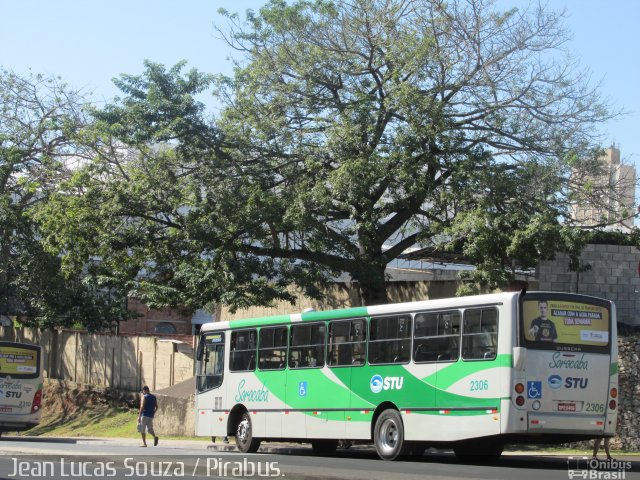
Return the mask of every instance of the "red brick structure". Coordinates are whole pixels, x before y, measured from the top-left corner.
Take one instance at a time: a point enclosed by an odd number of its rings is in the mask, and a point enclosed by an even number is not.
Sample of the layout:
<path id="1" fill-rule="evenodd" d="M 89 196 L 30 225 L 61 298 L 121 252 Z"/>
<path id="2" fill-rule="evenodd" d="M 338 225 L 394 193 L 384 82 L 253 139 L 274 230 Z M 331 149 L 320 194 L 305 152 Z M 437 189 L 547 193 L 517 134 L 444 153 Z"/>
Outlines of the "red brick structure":
<path id="1" fill-rule="evenodd" d="M 137 299 L 131 298 L 128 301 L 128 309 L 138 314 L 136 318 L 126 321 L 120 323 L 119 332 L 126 335 L 164 335 L 168 336 L 177 335 L 192 335 L 192 314 L 187 312 L 183 312 L 178 309 L 168 308 L 157 310 L 151 309 Z"/>

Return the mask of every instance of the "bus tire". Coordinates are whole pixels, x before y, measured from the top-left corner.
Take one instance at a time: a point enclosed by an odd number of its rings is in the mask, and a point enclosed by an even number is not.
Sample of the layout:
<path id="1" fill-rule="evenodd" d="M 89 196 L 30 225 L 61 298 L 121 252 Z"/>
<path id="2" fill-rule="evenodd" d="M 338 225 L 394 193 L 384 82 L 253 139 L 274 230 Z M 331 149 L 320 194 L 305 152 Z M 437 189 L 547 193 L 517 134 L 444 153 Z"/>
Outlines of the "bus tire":
<path id="1" fill-rule="evenodd" d="M 408 450 L 408 444 L 404 438 L 404 426 L 399 412 L 394 409 L 387 409 L 382 412 L 376 421 L 374 429 L 374 442 L 376 450 L 380 458 L 384 460 L 395 460 L 405 455 Z"/>
<path id="2" fill-rule="evenodd" d="M 338 444 L 338 440 L 328 440 L 314 440 L 311 442 L 312 448 L 314 453 L 318 455 L 330 455 L 336 452 Z"/>
<path id="3" fill-rule="evenodd" d="M 241 415 L 240 421 L 237 425 L 235 439 L 238 450 L 244 453 L 255 453 L 259 448 L 261 443 L 259 439 L 253 438 L 251 417 L 247 411 Z"/>

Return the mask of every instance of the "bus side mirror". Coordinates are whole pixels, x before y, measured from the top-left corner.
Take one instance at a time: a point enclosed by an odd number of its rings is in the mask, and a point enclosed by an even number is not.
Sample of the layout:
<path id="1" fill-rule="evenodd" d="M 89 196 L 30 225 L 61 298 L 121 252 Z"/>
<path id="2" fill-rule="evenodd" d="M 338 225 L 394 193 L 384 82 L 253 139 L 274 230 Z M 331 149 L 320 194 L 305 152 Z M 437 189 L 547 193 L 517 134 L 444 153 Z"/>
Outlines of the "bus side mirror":
<path id="1" fill-rule="evenodd" d="M 512 354 L 513 368 L 518 371 L 522 371 L 525 369 L 526 361 L 526 357 L 527 349 L 523 347 L 514 347 Z"/>

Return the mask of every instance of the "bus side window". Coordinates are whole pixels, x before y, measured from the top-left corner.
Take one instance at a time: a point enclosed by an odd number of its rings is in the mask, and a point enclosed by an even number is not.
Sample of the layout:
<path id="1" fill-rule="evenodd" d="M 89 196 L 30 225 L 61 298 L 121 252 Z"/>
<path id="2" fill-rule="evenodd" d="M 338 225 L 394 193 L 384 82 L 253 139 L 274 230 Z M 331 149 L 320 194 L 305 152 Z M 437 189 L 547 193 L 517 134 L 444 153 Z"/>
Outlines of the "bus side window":
<path id="1" fill-rule="evenodd" d="M 483 308 L 481 309 L 471 309 L 465 310 L 464 315 L 462 338 L 462 357 L 466 360 L 492 360 L 496 358 L 497 348 L 497 308 Z"/>
<path id="2" fill-rule="evenodd" d="M 255 347 L 256 329 L 250 330 L 231 331 L 231 337 L 230 360 L 230 371 L 251 371 L 255 369 L 255 363 L 256 349 Z"/>
<path id="3" fill-rule="evenodd" d="M 451 311 L 419 313 L 415 315 L 414 326 L 414 336 L 413 359 L 416 362 L 454 361 L 458 359 L 460 347 L 460 312 L 456 310 Z"/>
<path id="4" fill-rule="evenodd" d="M 285 368 L 287 355 L 287 345 L 288 329 L 286 326 L 263 328 L 260 331 L 260 336 L 258 354 L 258 366 L 260 370 L 277 370 Z"/>
<path id="5" fill-rule="evenodd" d="M 326 331 L 326 327 L 323 322 L 312 324 L 299 324 L 291 326 L 290 341 L 290 349 L 288 366 L 292 369 L 299 368 L 318 368 L 324 366 L 324 355 Z"/>
<path id="6" fill-rule="evenodd" d="M 357 366 L 364 365 L 365 361 L 366 341 L 366 323 L 364 318 L 359 319 L 345 320 L 336 320 L 331 322 L 329 326 L 329 355 L 328 362 L 329 366 Z"/>
<path id="7" fill-rule="evenodd" d="M 411 317 L 407 315 L 402 316 L 376 317 L 371 318 L 370 325 L 370 331 L 368 360 L 370 364 L 401 363 L 408 363 L 410 359 L 411 339 Z"/>

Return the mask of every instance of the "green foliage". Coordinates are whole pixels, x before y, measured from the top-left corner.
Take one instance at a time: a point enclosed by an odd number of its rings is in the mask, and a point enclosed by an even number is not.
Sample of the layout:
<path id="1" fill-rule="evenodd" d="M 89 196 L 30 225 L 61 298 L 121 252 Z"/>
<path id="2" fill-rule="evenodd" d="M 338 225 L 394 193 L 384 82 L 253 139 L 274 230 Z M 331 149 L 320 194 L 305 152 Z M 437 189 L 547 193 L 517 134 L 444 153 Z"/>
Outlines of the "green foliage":
<path id="1" fill-rule="evenodd" d="M 86 274 L 69 277 L 62 274 L 60 257 L 43 249 L 41 230 L 32 215 L 46 200 L 62 179 L 68 176 L 73 163 L 82 159 L 83 150 L 71 140 L 74 131 L 84 123 L 80 96 L 57 79 L 36 75 L 22 77 L 7 71 L 0 71 L 0 313 L 17 315 L 22 324 L 44 328 L 72 325 L 79 322 L 90 330 L 97 330 L 122 317 L 122 303 L 105 294 Z M 56 212 L 56 219 L 65 224 L 64 212 Z"/>
<path id="2" fill-rule="evenodd" d="M 479 267 L 472 275 L 480 283 L 499 287 L 512 279 L 516 264 L 528 269 L 540 259 L 552 257 L 570 235 L 560 223 L 571 197 L 568 174 L 595 145 L 594 125 L 610 117 L 595 91 L 584 83 L 584 73 L 550 59 L 549 52 L 561 49 L 566 36 L 557 14 L 540 9 L 500 12 L 484 1 L 418 2 L 345 2 L 272 0 L 257 13 L 249 12 L 246 21 L 222 11 L 229 24 L 221 33 L 240 54 L 233 77 L 213 77 L 194 71 L 183 74 L 184 63 L 168 69 L 147 61 L 142 76 L 123 75 L 116 83 L 126 96 L 93 113 L 96 123 L 80 137 L 93 148 L 94 158 L 60 189 L 39 217 L 45 226 L 48 245 L 64 254 L 64 269 L 77 272 L 93 257 L 101 258 L 95 275 L 153 305 L 180 304 L 196 308 L 213 300 L 239 307 L 292 298 L 287 288 L 296 285 L 315 297 L 328 277 L 346 272 L 356 283 L 366 304 L 386 302 L 385 266 L 411 245 L 429 246 L 436 252 L 459 248 Z M 212 87 L 223 107 L 219 117 L 209 121 L 195 97 Z M 65 211 L 66 221 L 55 217 Z"/>

